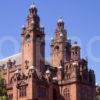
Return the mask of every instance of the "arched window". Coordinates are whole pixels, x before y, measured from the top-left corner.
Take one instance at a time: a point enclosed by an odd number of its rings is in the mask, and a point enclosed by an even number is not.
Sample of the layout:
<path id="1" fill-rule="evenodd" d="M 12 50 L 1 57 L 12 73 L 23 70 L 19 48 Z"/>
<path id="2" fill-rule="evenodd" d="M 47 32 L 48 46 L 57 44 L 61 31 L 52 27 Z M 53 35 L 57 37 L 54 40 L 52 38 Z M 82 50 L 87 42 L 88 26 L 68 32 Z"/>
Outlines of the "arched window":
<path id="1" fill-rule="evenodd" d="M 19 97 L 25 97 L 26 95 L 26 86 L 21 86 L 19 89 Z"/>
<path id="2" fill-rule="evenodd" d="M 59 46 L 55 46 L 55 49 L 54 47 L 55 52 L 58 52 L 59 50 Z"/>
<path id="3" fill-rule="evenodd" d="M 67 89 L 64 89 L 63 93 L 65 100 L 70 100 L 70 93 L 69 89 L 65 88 Z"/>
<path id="4" fill-rule="evenodd" d="M 58 100 L 57 97 L 57 93 L 56 89 L 53 89 L 53 100 Z"/>
<path id="5" fill-rule="evenodd" d="M 28 33 L 25 38 L 25 41 L 29 41 L 30 37 L 30 35 Z"/>

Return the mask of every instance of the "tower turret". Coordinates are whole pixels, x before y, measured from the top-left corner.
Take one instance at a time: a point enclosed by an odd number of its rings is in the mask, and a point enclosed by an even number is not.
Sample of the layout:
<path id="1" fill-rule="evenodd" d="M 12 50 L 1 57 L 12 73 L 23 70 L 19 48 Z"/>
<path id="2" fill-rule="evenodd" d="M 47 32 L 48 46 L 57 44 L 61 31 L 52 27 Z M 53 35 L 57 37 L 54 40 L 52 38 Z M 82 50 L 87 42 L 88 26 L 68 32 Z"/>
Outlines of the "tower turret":
<path id="1" fill-rule="evenodd" d="M 34 29 L 38 29 L 40 24 L 40 18 L 37 13 L 37 9 L 35 5 L 36 4 L 32 4 L 29 9 L 29 14 L 27 18 L 27 22 L 29 23 L 27 23 L 29 27 L 33 26 Z"/>
<path id="2" fill-rule="evenodd" d="M 61 66 L 59 65 L 64 62 L 65 59 L 66 61 L 67 56 L 65 55 L 70 55 L 66 53 L 69 53 L 66 51 L 69 51 L 69 48 L 66 47 L 70 45 L 66 45 L 68 44 L 67 37 L 67 32 L 64 28 L 64 21 L 60 18 L 57 23 L 57 28 L 55 32 L 54 37 L 51 41 L 51 46 L 50 44 L 51 48 L 51 65 L 55 67 Z"/>
<path id="3" fill-rule="evenodd" d="M 43 73 L 44 72 L 44 68 L 42 67 L 44 67 L 45 57 L 44 59 L 45 55 L 45 37 L 44 28 L 40 26 L 40 18 L 37 13 L 37 9 L 35 5 L 33 4 L 32 4 L 29 9 L 29 14 L 27 18 L 27 22 L 26 27 L 25 25 L 22 29 L 22 35 L 21 33 L 22 37 L 22 63 L 23 69 L 26 73 L 25 69 L 26 70 L 31 66 L 35 66 L 37 70 L 39 73 Z M 25 67 L 26 66 L 28 67 Z"/>
<path id="4" fill-rule="evenodd" d="M 57 23 L 58 29 L 59 31 L 63 31 L 64 29 L 64 21 L 60 18 L 59 18 Z"/>
<path id="5" fill-rule="evenodd" d="M 71 59 L 74 60 L 80 60 L 80 48 L 75 40 L 74 44 L 71 49 Z"/>

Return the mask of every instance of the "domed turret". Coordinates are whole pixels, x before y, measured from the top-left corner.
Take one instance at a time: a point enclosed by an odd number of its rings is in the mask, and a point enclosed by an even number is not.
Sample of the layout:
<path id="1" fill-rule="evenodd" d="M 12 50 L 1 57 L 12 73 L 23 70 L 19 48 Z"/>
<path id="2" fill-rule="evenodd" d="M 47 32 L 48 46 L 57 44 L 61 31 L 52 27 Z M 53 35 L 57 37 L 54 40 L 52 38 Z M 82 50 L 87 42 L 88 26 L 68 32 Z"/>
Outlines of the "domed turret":
<path id="1" fill-rule="evenodd" d="M 32 14 L 36 15 L 37 13 L 37 9 L 35 4 L 32 4 L 29 8 L 30 14 Z"/>
<path id="2" fill-rule="evenodd" d="M 37 9 L 35 4 L 32 4 L 29 9 Z"/>
<path id="3" fill-rule="evenodd" d="M 71 49 L 71 59 L 75 60 L 79 60 L 80 58 L 80 47 L 76 41 L 75 41 Z"/>
<path id="4" fill-rule="evenodd" d="M 64 23 L 63 19 L 61 18 L 58 19 L 58 25 L 60 23 Z"/>
<path id="5" fill-rule="evenodd" d="M 60 31 L 64 29 L 64 22 L 62 18 L 59 18 L 57 22 L 58 30 L 60 30 Z"/>

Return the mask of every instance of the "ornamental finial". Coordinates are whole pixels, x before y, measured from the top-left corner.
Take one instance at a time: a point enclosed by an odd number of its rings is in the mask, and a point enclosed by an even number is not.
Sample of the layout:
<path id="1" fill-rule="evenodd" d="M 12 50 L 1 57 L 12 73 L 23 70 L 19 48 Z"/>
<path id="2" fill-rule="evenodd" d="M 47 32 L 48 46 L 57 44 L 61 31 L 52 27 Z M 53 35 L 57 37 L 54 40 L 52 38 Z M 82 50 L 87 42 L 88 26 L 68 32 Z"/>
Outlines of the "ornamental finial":
<path id="1" fill-rule="evenodd" d="M 33 1 L 30 7 L 30 9 L 34 8 L 32 9 L 36 8 L 36 6 L 34 2 L 34 0 Z"/>

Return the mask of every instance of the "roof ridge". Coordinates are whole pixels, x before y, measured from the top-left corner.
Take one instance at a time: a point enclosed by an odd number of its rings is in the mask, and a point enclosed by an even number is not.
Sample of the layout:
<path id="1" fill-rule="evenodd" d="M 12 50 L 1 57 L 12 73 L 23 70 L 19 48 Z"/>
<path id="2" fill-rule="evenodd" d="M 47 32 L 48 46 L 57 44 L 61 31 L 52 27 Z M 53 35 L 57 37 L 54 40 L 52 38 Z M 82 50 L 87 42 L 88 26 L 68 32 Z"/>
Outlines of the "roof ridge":
<path id="1" fill-rule="evenodd" d="M 17 56 L 21 54 L 21 52 L 18 53 L 7 57 L 6 57 L 2 59 L 0 59 L 0 61 L 3 61 L 11 58 Z"/>

